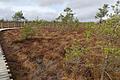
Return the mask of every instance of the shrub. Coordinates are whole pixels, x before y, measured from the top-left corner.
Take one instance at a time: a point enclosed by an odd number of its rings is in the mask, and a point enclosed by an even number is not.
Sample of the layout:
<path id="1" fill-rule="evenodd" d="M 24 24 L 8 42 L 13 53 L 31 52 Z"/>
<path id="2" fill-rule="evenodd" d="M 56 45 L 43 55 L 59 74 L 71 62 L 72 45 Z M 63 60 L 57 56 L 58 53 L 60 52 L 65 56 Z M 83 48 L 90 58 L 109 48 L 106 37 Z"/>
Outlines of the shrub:
<path id="1" fill-rule="evenodd" d="M 32 37 L 35 33 L 35 32 L 31 25 L 25 25 L 21 30 L 21 38 L 23 39 L 27 39 L 32 38 Z"/>
<path id="2" fill-rule="evenodd" d="M 65 54 L 63 68 L 65 72 L 64 74 L 65 74 L 67 78 L 74 80 L 78 79 L 79 75 L 79 73 L 81 73 L 82 68 L 79 66 L 84 65 L 85 66 L 83 59 L 83 55 L 85 55 L 88 51 L 89 49 L 84 47 L 79 44 L 80 43 L 75 41 L 71 46 L 65 49 L 66 54 L 65 52 Z"/>

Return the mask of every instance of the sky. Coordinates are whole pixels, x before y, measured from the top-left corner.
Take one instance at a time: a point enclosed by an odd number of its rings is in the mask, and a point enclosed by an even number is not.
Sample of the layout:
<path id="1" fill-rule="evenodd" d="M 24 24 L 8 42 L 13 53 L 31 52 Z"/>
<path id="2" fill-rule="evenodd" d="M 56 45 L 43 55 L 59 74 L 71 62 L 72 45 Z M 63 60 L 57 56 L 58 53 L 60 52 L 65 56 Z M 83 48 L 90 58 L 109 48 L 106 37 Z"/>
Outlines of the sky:
<path id="1" fill-rule="evenodd" d="M 73 11 L 74 12 L 76 17 L 81 21 L 95 21 L 95 18 L 96 12 L 99 10 L 97 9 L 103 6 L 103 4 L 113 4 L 118 0 L 0 0 L 0 19 L 4 18 L 5 19 L 11 20 L 13 15 L 14 15 L 15 12 L 19 11 L 23 10 L 22 11 L 24 14 L 25 18 L 30 19 L 28 20 L 33 20 L 38 18 L 41 19 L 49 20 L 53 20 L 57 17 L 58 17 L 61 12 L 63 12 L 63 11 L 66 7 L 70 7 Z"/>

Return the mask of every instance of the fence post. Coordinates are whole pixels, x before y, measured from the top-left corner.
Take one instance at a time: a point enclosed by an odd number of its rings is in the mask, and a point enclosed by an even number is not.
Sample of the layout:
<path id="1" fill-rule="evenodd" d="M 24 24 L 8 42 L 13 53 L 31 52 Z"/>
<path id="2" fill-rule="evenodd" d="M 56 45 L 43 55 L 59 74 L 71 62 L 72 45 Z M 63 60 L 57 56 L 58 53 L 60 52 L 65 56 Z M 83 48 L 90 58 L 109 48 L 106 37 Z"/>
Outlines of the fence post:
<path id="1" fill-rule="evenodd" d="M 26 21 L 24 21 L 23 26 L 25 26 Z"/>
<path id="2" fill-rule="evenodd" d="M 0 28 L 2 28 L 2 22 L 0 22 Z"/>
<path id="3" fill-rule="evenodd" d="M 4 28 L 4 20 L 2 23 L 2 27 L 0 28 Z"/>
<path id="4" fill-rule="evenodd" d="M 7 28 L 9 28 L 9 20 L 7 23 Z"/>

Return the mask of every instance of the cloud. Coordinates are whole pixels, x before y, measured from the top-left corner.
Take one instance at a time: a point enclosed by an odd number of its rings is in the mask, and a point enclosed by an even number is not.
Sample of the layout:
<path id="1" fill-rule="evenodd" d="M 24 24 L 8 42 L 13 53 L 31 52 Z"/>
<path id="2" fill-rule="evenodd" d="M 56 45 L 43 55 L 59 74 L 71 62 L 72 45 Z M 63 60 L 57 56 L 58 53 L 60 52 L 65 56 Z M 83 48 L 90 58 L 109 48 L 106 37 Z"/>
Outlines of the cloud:
<path id="1" fill-rule="evenodd" d="M 41 18 L 45 19 L 49 18 L 47 19 L 50 20 L 52 19 L 55 14 L 56 16 L 57 11 L 50 7 L 45 7 L 37 5 L 37 3 L 33 2 L 30 1 L 32 0 L 26 0 L 26 3 L 22 3 L 25 1 L 21 0 L 6 0 L 4 1 L 0 1 L 0 6 L 1 4 L 0 9 L 0 14 L 1 12 L 0 17 L 0 18 L 4 18 L 2 17 L 6 18 L 11 19 L 11 16 L 16 12 L 22 10 L 22 12 L 23 12 L 25 17 L 32 20 L 36 18 L 37 16 Z M 27 4 L 31 3 L 30 4 L 30 5 Z"/>
<path id="2" fill-rule="evenodd" d="M 79 9 L 87 7 L 92 7 L 94 7 L 92 6 L 97 7 L 95 6 L 100 7 L 104 4 L 111 4 L 115 2 L 116 1 L 118 0 L 103 0 L 105 1 L 101 0 L 88 0 L 90 1 L 86 0 L 73 0 L 75 1 L 71 0 L 68 2 L 68 6 L 69 6 L 75 9 Z M 93 8 L 93 9 L 94 9 L 95 8 Z"/>
<path id="3" fill-rule="evenodd" d="M 66 1 L 64 0 L 0 0 L 0 2 L 7 4 L 16 5 L 16 6 L 23 5 L 36 5 L 43 6 L 47 6 L 60 5 L 64 4 Z"/>
<path id="4" fill-rule="evenodd" d="M 105 3 L 111 4 L 115 2 L 116 1 L 118 0 L 0 0 L 0 19 L 2 16 L 2 18 L 4 17 L 10 19 L 11 16 L 17 11 L 18 11 L 22 10 L 26 18 L 30 19 L 34 19 L 38 16 L 40 18 L 46 19 L 48 20 L 52 20 L 56 18 L 57 17 L 59 16 L 57 15 L 61 13 L 59 12 L 63 12 L 63 9 L 67 7 L 71 7 L 76 14 L 77 15 L 74 15 L 78 17 L 80 21 L 89 21 L 93 20 L 94 22 L 95 18 L 94 17 L 96 13 L 97 12 L 99 7 L 100 7 Z"/>
<path id="5" fill-rule="evenodd" d="M 39 3 L 37 4 L 40 4 L 40 6 L 45 6 L 58 5 L 63 5 L 65 2 L 65 0 L 34 0 Z"/>
<path id="6" fill-rule="evenodd" d="M 27 19 L 32 20 L 36 19 L 36 18 L 48 20 L 54 20 L 54 19 L 57 15 L 57 13 L 55 12 L 48 12 L 44 11 L 46 12 L 34 11 L 35 10 L 31 11 L 25 11 L 24 13 L 24 17 L 25 15 Z"/>
<path id="7" fill-rule="evenodd" d="M 93 9 L 89 7 L 87 7 L 80 10 L 77 10 L 76 13 L 76 15 L 80 21 L 95 21 L 95 16 L 97 11 L 95 10 L 97 9 Z M 86 9 L 86 10 L 85 11 L 85 9 Z M 89 10 L 89 11 L 88 12 L 88 10 Z M 84 12 L 84 13 L 83 14 L 83 12 Z"/>
<path id="8" fill-rule="evenodd" d="M 4 2 L 13 1 L 13 2 L 17 0 L 0 0 L 0 2 Z"/>
<path id="9" fill-rule="evenodd" d="M 116 1 L 118 0 L 103 0 L 105 1 L 101 0 L 88 0 L 90 1 L 86 0 L 76 0 L 72 1 L 72 0 L 68 2 L 67 6 L 71 7 L 75 12 L 78 17 L 81 21 L 95 21 L 95 18 L 96 12 L 99 10 L 97 9 L 103 6 L 103 4 L 112 4 Z"/>
<path id="10" fill-rule="evenodd" d="M 11 19 L 14 12 L 15 11 L 13 11 L 10 9 L 6 9 L 8 8 L 4 9 L 0 9 L 0 18 L 3 19 L 1 18 L 8 19 L 8 18 Z"/>

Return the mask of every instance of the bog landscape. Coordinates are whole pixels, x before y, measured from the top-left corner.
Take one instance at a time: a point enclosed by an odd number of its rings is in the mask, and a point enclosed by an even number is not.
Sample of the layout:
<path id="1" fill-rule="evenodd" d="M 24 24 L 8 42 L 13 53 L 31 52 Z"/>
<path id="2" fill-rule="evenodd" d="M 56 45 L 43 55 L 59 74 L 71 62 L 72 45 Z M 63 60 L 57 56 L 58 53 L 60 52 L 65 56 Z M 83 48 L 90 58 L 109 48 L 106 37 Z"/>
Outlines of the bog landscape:
<path id="1" fill-rule="evenodd" d="M 51 21 L 37 19 L 32 21 L 27 20 L 25 17 L 23 12 L 21 11 L 16 12 L 12 17 L 14 21 L 7 21 L 3 19 L 0 20 L 0 29 L 5 29 L 6 30 L 0 32 L 0 44 L 2 48 L 8 65 L 10 70 L 11 75 L 11 79 L 16 80 L 120 80 L 120 1 L 115 2 L 112 6 L 108 4 L 105 4 L 99 8 L 97 13 L 96 14 L 95 19 L 96 17 L 97 22 L 80 22 L 77 17 L 74 16 L 74 10 L 73 10 L 69 7 L 65 8 L 55 20 Z M 111 8 L 112 12 L 108 10 Z"/>

